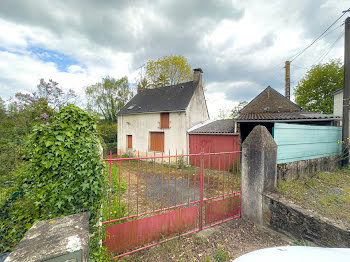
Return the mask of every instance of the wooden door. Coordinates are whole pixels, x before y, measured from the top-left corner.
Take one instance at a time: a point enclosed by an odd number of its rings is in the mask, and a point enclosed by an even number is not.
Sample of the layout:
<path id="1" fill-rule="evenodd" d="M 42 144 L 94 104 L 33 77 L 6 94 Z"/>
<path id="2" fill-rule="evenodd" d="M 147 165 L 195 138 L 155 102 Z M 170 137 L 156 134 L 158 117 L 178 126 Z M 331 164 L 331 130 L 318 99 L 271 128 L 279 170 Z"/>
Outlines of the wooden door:
<path id="1" fill-rule="evenodd" d="M 127 148 L 130 148 L 131 150 L 132 146 L 132 135 L 127 135 Z"/>
<path id="2" fill-rule="evenodd" d="M 150 132 L 150 150 L 153 151 L 164 152 L 164 133 L 162 132 Z"/>

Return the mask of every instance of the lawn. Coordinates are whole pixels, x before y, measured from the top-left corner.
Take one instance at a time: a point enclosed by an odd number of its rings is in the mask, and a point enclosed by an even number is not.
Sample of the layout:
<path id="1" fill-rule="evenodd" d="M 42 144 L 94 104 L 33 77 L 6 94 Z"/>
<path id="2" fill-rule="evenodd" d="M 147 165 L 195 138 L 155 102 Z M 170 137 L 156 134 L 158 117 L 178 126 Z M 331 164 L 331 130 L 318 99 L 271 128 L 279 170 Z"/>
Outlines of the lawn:
<path id="1" fill-rule="evenodd" d="M 312 210 L 328 218 L 340 221 L 347 224 L 350 224 L 350 169 L 343 169 L 341 170 L 337 170 L 333 172 L 324 172 L 316 174 L 314 176 L 297 180 L 287 181 L 289 182 L 281 181 L 278 186 L 278 192 L 290 198 L 292 201 L 306 209 Z"/>

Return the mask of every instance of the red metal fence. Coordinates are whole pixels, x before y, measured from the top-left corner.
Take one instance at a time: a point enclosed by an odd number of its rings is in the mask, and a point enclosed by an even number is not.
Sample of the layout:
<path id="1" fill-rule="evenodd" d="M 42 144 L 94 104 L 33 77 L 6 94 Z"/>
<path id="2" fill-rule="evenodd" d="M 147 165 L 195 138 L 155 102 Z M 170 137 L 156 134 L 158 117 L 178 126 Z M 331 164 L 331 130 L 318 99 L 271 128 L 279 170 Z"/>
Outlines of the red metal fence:
<path id="1" fill-rule="evenodd" d="M 105 203 L 108 207 L 108 211 L 104 213 L 105 221 L 101 222 L 105 226 L 106 234 L 106 239 L 103 243 L 115 259 L 158 244 L 174 238 L 196 232 L 236 218 L 241 217 L 241 175 L 239 161 L 240 151 L 228 152 L 190 154 L 184 155 L 155 155 L 150 155 L 132 157 L 130 151 L 128 156 L 120 154 L 118 159 L 111 158 L 104 160 L 110 164 L 109 181 L 109 196 Z M 217 158 L 219 168 L 209 166 L 205 168 L 204 163 L 210 163 L 212 158 Z M 194 161 L 195 165 L 187 165 L 185 164 Z M 222 160 L 224 167 L 220 164 Z"/>

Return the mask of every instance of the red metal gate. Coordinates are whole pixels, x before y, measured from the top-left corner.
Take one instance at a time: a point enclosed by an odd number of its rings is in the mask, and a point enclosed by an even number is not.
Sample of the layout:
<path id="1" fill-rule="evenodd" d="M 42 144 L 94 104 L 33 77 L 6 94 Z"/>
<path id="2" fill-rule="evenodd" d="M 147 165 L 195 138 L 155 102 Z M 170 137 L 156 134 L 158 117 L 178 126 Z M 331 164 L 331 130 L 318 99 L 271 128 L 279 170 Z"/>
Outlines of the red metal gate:
<path id="1" fill-rule="evenodd" d="M 141 157 L 139 152 L 136 157 L 121 155 L 116 159 L 111 158 L 104 160 L 110 164 L 109 183 L 108 210 L 107 219 L 101 223 L 105 226 L 106 234 L 106 239 L 103 243 L 113 256 L 112 260 L 158 244 L 177 237 L 197 232 L 241 216 L 241 190 L 240 151 L 233 152 L 207 153 L 180 155 L 158 155 L 154 153 L 150 157 L 147 153 Z M 189 166 L 184 163 L 195 163 Z M 204 163 L 209 163 L 206 167 L 204 169 Z M 211 167 L 210 163 L 218 163 Z M 210 161 L 213 157 L 216 161 Z"/>

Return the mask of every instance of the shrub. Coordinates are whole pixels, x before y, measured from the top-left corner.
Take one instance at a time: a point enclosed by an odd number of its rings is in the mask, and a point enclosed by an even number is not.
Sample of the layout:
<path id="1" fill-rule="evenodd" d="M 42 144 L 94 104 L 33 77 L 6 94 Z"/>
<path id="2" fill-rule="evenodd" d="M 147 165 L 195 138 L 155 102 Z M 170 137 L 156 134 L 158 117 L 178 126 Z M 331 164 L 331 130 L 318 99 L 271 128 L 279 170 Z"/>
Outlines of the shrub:
<path id="1" fill-rule="evenodd" d="M 22 194 L 14 201 L 6 205 L 5 210 L 1 211 L 0 233 L 3 239 L 0 244 L 0 252 L 12 249 L 30 227 L 37 221 L 83 212 L 90 212 L 90 232 L 94 232 L 96 223 L 101 213 L 101 202 L 105 180 L 103 174 L 103 164 L 99 157 L 98 138 L 96 128 L 96 117 L 73 105 L 70 105 L 62 108 L 49 125 L 43 124 L 35 127 L 28 138 L 27 148 L 25 156 L 29 160 L 25 168 L 26 169 L 22 184 Z"/>

